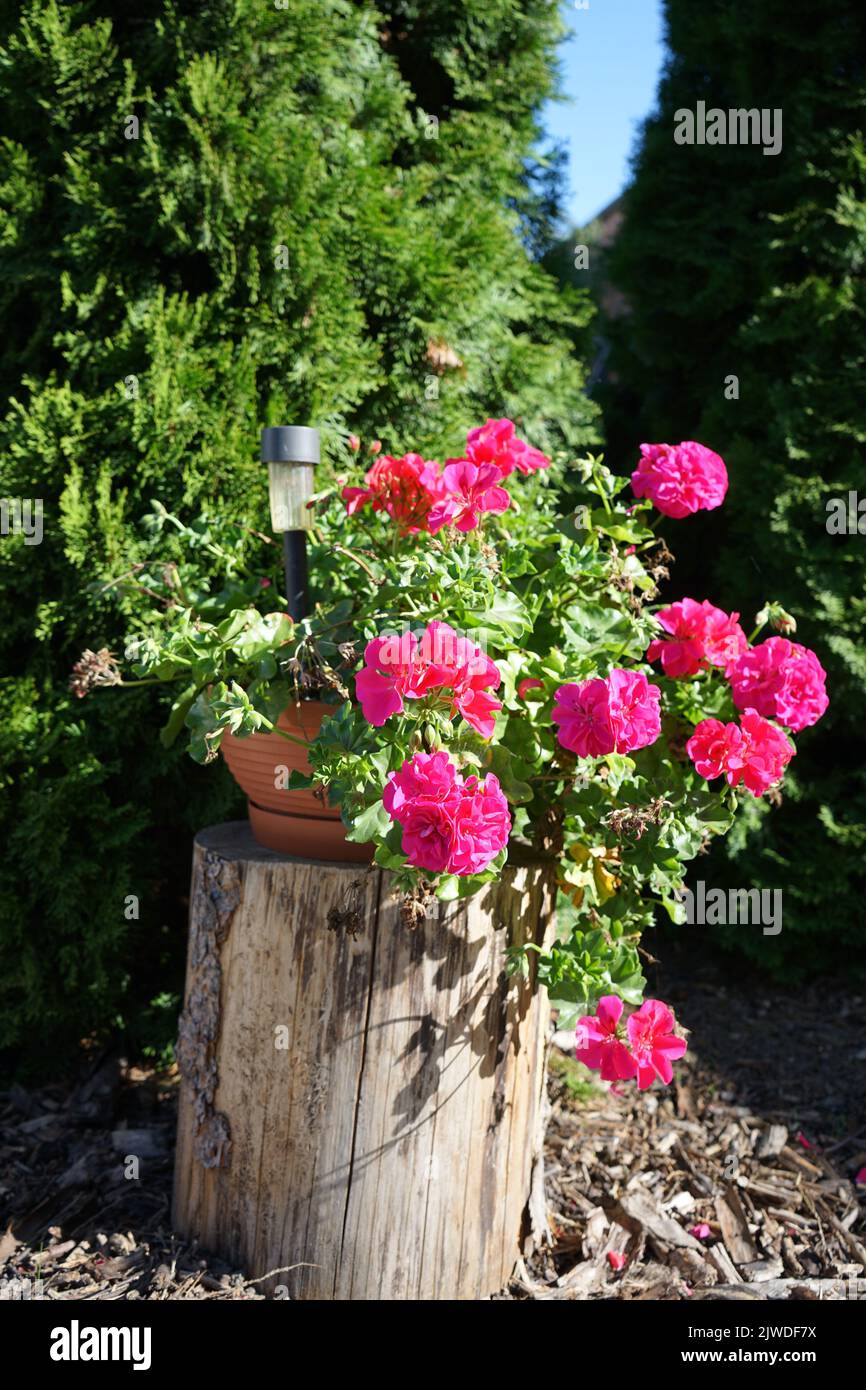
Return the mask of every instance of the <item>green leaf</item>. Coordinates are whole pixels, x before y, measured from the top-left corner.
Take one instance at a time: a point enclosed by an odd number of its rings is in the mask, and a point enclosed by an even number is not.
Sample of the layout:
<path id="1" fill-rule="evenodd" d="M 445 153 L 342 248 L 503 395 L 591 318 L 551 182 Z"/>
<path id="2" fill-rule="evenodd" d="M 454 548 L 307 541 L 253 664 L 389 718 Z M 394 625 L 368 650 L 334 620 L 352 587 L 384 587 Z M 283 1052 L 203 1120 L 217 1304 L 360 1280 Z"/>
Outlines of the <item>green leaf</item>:
<path id="1" fill-rule="evenodd" d="M 235 638 L 239 637 L 247 628 L 249 624 L 251 611 L 256 617 L 260 616 L 254 610 L 244 609 L 238 609 L 232 613 L 221 623 L 217 627 L 217 633 L 222 642 L 228 645 L 233 644 Z"/>
<path id="2" fill-rule="evenodd" d="M 607 781 L 609 790 L 615 794 L 619 792 L 624 782 L 630 778 L 635 769 L 635 761 L 626 755 L 612 753 L 605 756 L 604 760 L 608 768 L 608 777 Z"/>
<path id="3" fill-rule="evenodd" d="M 213 707 L 212 697 L 218 697 L 225 692 L 225 687 L 219 683 L 211 694 L 202 691 L 188 709 L 185 721 L 186 727 L 191 731 L 188 749 L 191 757 L 198 763 L 212 762 L 221 741 L 223 726 Z"/>
<path id="4" fill-rule="evenodd" d="M 482 609 L 473 609 L 467 612 L 467 622 L 482 636 L 488 632 L 495 637 L 502 634 L 511 639 L 517 639 L 529 629 L 530 621 L 526 607 L 517 594 L 507 588 L 496 592 L 490 603 Z"/>
<path id="5" fill-rule="evenodd" d="M 647 537 L 647 529 L 639 524 L 630 521 L 624 514 L 618 517 L 609 515 L 603 508 L 595 508 L 591 513 L 590 519 L 593 528 L 609 536 L 616 541 L 629 544 L 637 544 Z"/>
<path id="6" fill-rule="evenodd" d="M 239 616 L 249 618 L 248 624 L 231 639 L 231 648 L 242 661 L 249 662 L 272 652 L 281 645 L 291 640 L 295 630 L 292 620 L 285 613 L 272 613 L 261 616 L 254 610 L 247 610 Z M 239 615 L 233 615 L 229 622 L 233 622 Z"/>
<path id="7" fill-rule="evenodd" d="M 526 781 L 521 779 L 520 773 L 529 773 L 526 764 L 516 759 L 509 749 L 500 743 L 487 748 L 480 761 L 483 772 L 490 771 L 498 778 L 503 793 L 511 804 L 521 804 L 531 801 L 533 796 L 533 787 Z"/>
<path id="8" fill-rule="evenodd" d="M 455 875 L 441 875 L 437 883 L 435 892 L 437 897 L 440 901 L 447 902 L 457 900 L 460 896 L 460 878 Z"/>
<path id="9" fill-rule="evenodd" d="M 366 843 L 386 836 L 392 824 L 390 817 L 380 800 L 345 822 L 348 826 L 346 836 L 347 840 L 354 843 Z"/>
<path id="10" fill-rule="evenodd" d="M 198 686 L 192 683 L 173 702 L 168 720 L 160 731 L 159 737 L 161 745 L 166 749 L 172 746 L 180 732 L 186 724 L 187 716 L 196 697 Z"/>
<path id="11" fill-rule="evenodd" d="M 375 851 L 374 860 L 377 866 L 391 870 L 399 870 L 407 863 L 407 856 L 401 852 L 395 851 L 386 844 L 380 844 Z"/>

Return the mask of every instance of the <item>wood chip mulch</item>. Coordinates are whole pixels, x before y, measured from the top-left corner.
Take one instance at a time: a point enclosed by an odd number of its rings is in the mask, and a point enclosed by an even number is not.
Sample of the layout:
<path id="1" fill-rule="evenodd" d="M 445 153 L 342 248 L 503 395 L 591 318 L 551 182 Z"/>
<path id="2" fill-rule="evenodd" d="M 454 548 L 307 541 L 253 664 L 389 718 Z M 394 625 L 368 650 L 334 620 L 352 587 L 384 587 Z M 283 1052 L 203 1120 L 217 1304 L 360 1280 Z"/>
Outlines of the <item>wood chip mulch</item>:
<path id="1" fill-rule="evenodd" d="M 172 1166 L 176 1116 L 176 1078 L 127 1065 L 118 1055 L 98 1058 L 72 1092 L 56 1086 L 30 1092 L 17 1085 L 0 1098 L 0 1299 L 40 1298 L 62 1300 L 262 1299 L 254 1280 L 172 1236 L 170 1221 Z M 130 1174 L 127 1155 L 137 1155 L 140 1166 L 137 1179 Z"/>
<path id="2" fill-rule="evenodd" d="M 866 1299 L 866 1187 L 854 1180 L 866 1163 L 866 1116 L 863 1112 L 863 999 L 817 984 L 786 989 L 735 980 L 691 960 L 653 982 L 653 993 L 669 1001 L 692 1035 L 674 1086 L 637 1093 L 633 1083 L 601 1087 L 562 1050 L 554 1048 L 549 1085 L 552 1105 L 546 1148 L 549 1242 L 519 1267 L 505 1299 Z M 0 1091 L 0 1298 L 261 1300 L 258 1281 L 173 1236 L 170 1212 L 177 1079 L 107 1053 L 91 1061 L 76 1086 Z M 139 1156 L 139 1180 L 129 1180 L 128 1154 Z"/>
<path id="3" fill-rule="evenodd" d="M 671 1003 L 690 1034 L 690 1053 L 676 1066 L 674 1086 L 638 1093 L 633 1082 L 601 1087 L 563 1051 L 553 1056 L 551 1083 L 553 1111 L 547 1134 L 546 1168 L 551 1244 L 519 1270 L 510 1295 L 529 1299 L 866 1299 L 866 1184 L 855 1181 L 866 1165 L 866 1115 L 862 1098 L 866 1039 L 863 996 L 825 982 L 784 988 L 729 976 L 730 967 L 697 962 L 694 951 L 653 982 L 653 993 Z"/>

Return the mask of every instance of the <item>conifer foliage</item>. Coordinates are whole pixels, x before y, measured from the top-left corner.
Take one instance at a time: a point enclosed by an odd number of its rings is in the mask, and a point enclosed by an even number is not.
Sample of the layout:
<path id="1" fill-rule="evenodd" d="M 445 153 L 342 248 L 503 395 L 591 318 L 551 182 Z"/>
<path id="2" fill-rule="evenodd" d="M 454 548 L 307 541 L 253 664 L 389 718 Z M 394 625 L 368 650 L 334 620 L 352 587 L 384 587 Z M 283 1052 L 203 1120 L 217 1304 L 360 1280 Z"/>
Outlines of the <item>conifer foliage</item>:
<path id="1" fill-rule="evenodd" d="M 629 304 L 629 313 L 608 329 L 613 341 L 607 421 L 615 459 L 639 417 L 642 439 L 702 439 L 724 455 L 732 482 L 726 507 L 677 546 L 676 582 L 712 601 L 725 592 L 751 627 L 755 586 L 799 616 L 797 640 L 824 651 L 831 705 L 824 725 L 802 741 L 783 806 L 769 818 L 755 812 L 749 834 L 735 833 L 718 852 L 734 856 L 727 871 L 735 884 L 784 889 L 786 929 L 771 942 L 736 932 L 737 943 L 792 967 L 828 960 L 828 935 L 862 949 L 863 851 L 866 841 L 866 757 L 862 713 L 866 696 L 866 491 L 863 468 L 866 416 L 862 383 L 866 366 L 866 11 L 852 0 L 758 0 L 747 6 L 694 5 L 688 0 L 665 0 L 670 51 L 655 113 L 645 125 L 626 202 L 624 225 L 607 267 Z M 782 112 L 782 150 L 765 155 L 760 144 L 678 144 L 674 137 L 678 111 L 695 110 L 700 100 L 709 109 Z M 832 533 L 856 490 L 865 504 L 842 535 Z"/>
<path id="2" fill-rule="evenodd" d="M 228 778 L 154 749 L 165 708 L 149 689 L 80 704 L 66 686 L 70 667 L 96 632 L 109 636 L 136 605 L 135 591 L 106 581 L 147 561 L 152 537 L 143 521 L 154 497 L 187 522 L 207 511 L 239 525 L 238 560 L 250 574 L 280 575 L 273 551 L 252 532 L 267 528 L 266 472 L 257 459 L 261 425 L 290 422 L 319 425 L 329 466 L 354 428 L 400 454 L 407 439 L 431 457 L 476 417 L 516 415 L 540 447 L 577 447 L 596 438 L 579 352 L 590 310 L 580 292 L 563 292 L 536 262 L 548 236 L 550 181 L 540 154 L 539 105 L 552 88 L 559 21 L 556 0 L 285 0 L 37 1 L 3 8 L 0 20 L 0 396 L 0 497 L 43 500 L 42 543 L 11 529 L 0 541 L 3 802 L 0 811 L 0 1047 L 14 1048 L 37 1029 L 48 1042 L 100 1031 L 117 1019 L 142 1020 L 141 1001 L 161 999 L 177 982 L 183 947 L 183 895 L 193 829 L 243 812 Z M 222 544 L 214 522 L 196 532 L 203 561 Z"/>

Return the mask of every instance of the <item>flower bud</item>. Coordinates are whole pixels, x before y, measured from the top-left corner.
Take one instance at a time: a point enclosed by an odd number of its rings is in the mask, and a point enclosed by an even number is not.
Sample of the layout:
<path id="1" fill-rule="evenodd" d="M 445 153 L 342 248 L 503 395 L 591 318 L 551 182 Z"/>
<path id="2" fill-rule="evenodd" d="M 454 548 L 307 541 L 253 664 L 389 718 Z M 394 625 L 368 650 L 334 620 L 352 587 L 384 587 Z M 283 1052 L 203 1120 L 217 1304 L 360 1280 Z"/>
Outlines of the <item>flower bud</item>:
<path id="1" fill-rule="evenodd" d="M 797 624 L 795 618 L 779 606 L 774 604 L 770 617 L 770 624 L 773 629 L 785 635 L 795 633 L 797 629 Z"/>
<path id="2" fill-rule="evenodd" d="M 767 622 L 774 630 L 787 636 L 797 631 L 797 624 L 795 618 L 775 602 L 767 602 L 757 615 L 756 622 L 760 627 Z"/>
<path id="3" fill-rule="evenodd" d="M 431 753 L 438 752 L 442 745 L 442 741 L 440 737 L 439 732 L 435 724 L 431 722 L 425 722 L 421 729 L 424 751 Z"/>

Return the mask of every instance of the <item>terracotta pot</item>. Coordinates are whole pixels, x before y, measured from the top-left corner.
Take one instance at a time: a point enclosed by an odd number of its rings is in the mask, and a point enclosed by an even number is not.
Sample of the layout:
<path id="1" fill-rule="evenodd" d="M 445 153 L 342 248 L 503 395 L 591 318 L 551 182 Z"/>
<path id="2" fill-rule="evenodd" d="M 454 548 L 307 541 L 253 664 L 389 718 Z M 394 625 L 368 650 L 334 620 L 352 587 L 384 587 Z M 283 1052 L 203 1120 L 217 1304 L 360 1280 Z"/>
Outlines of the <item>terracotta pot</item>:
<path id="1" fill-rule="evenodd" d="M 370 862 L 374 851 L 372 844 L 359 845 L 347 842 L 339 808 L 330 808 L 322 797 L 309 790 L 290 791 L 276 786 L 277 767 L 309 774 L 310 768 L 304 747 L 274 733 L 260 733 L 241 738 L 226 733 L 220 745 L 232 776 L 248 797 L 248 811 L 253 834 L 261 845 L 284 854 L 333 862 Z M 304 701 L 286 709 L 277 720 L 279 728 L 308 742 L 315 738 L 323 720 L 333 709 L 320 701 Z"/>

